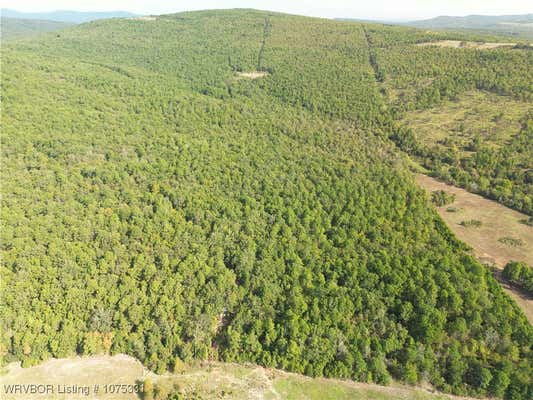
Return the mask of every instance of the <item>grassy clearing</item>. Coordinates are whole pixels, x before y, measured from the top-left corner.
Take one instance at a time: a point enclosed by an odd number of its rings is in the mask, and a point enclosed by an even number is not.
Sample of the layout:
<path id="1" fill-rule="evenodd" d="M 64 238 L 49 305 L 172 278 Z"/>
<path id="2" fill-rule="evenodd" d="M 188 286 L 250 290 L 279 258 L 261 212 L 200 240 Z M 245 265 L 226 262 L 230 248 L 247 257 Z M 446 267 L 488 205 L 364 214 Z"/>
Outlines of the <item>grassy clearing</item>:
<path id="1" fill-rule="evenodd" d="M 412 140 L 415 144 L 407 151 L 434 176 L 444 181 L 482 195 L 514 209 L 530 215 L 533 211 L 533 187 L 529 184 L 532 167 L 533 136 L 532 123 L 533 107 L 530 103 L 514 100 L 508 97 L 475 90 L 459 95 L 456 101 L 446 101 L 439 107 L 407 113 L 402 121 Z"/>
<path id="2" fill-rule="evenodd" d="M 32 368 L 23 368 L 14 363 L 9 365 L 6 374 L 0 377 L 0 384 L 39 384 L 66 385 L 89 386 L 89 395 L 30 395 L 26 394 L 14 395 L 2 395 L 2 400 L 17 399 L 78 399 L 83 398 L 113 400 L 140 399 L 137 394 L 104 394 L 104 384 L 121 384 L 132 385 L 147 378 L 155 385 L 171 390 L 177 386 L 184 398 L 205 399 L 233 399 L 237 400 L 254 399 L 276 400 L 281 399 L 335 400 L 352 399 L 378 400 L 403 399 L 423 400 L 446 399 L 460 399 L 457 397 L 428 392 L 426 389 L 397 385 L 387 387 L 353 382 L 319 378 L 314 379 L 277 370 L 266 369 L 255 365 L 245 365 L 218 363 L 207 363 L 194 366 L 187 366 L 182 374 L 156 375 L 146 370 L 138 360 L 124 355 L 109 356 L 79 357 L 67 359 L 53 359 Z M 100 389 L 97 395 L 94 390 L 95 385 L 99 385 Z"/>
<path id="3" fill-rule="evenodd" d="M 474 42 L 470 41 L 448 40 L 443 40 L 439 41 L 419 43 L 418 46 L 435 46 L 440 47 L 463 48 L 480 49 L 482 50 L 499 48 L 500 47 L 511 47 L 516 45 L 516 43 L 502 42 Z"/>
<path id="4" fill-rule="evenodd" d="M 293 400 L 372 400 L 408 399 L 410 400 L 443 399 L 459 399 L 459 397 L 452 396 L 427 392 L 423 389 L 410 388 L 403 386 L 394 386 L 386 387 L 356 383 L 348 381 L 333 381 L 319 378 L 313 379 L 292 375 L 287 375 L 289 376 L 277 378 L 273 384 L 282 399 Z"/>
<path id="5" fill-rule="evenodd" d="M 417 138 L 422 144 L 450 149 L 454 147 L 459 149 L 465 155 L 470 154 L 472 146 L 476 140 L 494 147 L 498 147 L 505 144 L 512 136 L 520 131 L 520 119 L 532 108 L 530 104 L 514 100 L 508 97 L 495 95 L 491 93 L 480 91 L 470 91 L 461 95 L 457 101 L 448 101 L 435 108 L 410 112 L 406 114 L 403 123 L 413 129 Z"/>
<path id="6" fill-rule="evenodd" d="M 267 72 L 259 71 L 254 71 L 250 72 L 238 72 L 237 75 L 238 77 L 252 79 L 257 79 L 263 77 L 267 75 Z"/>
<path id="7" fill-rule="evenodd" d="M 475 255 L 480 261 L 497 267 L 501 270 L 510 260 L 521 261 L 533 266 L 533 227 L 521 222 L 529 218 L 525 215 L 508 208 L 494 201 L 489 200 L 465 190 L 443 183 L 423 174 L 416 174 L 416 181 L 429 192 L 440 190 L 455 195 L 455 201 L 450 205 L 436 208 L 442 218 L 459 239 L 471 246 Z M 533 323 L 533 300 L 520 295 L 507 288 L 507 292 L 513 297 L 524 311 L 529 320 Z M 474 228 L 463 223 L 465 221 L 477 221 Z M 454 212 L 447 211 L 451 206 Z"/>
<path id="8" fill-rule="evenodd" d="M 34 399 L 63 399 L 98 398 L 112 400 L 139 399 L 135 394 L 111 394 L 105 395 L 103 385 L 118 384 L 135 385 L 136 381 L 149 375 L 149 373 L 137 359 L 125 355 L 80 357 L 65 359 L 51 359 L 39 365 L 29 368 L 21 368 L 19 364 L 13 363 L 7 366 L 7 374 L 0 376 L 2 400 L 15 399 L 19 400 Z M 11 384 L 51 384 L 54 388 L 54 393 L 39 395 L 22 394 L 12 395 L 6 394 L 4 388 Z M 58 393 L 58 385 L 89 387 L 89 396 L 81 395 L 67 395 Z M 96 384 L 99 388 L 98 395 L 94 389 Z"/>
<path id="9" fill-rule="evenodd" d="M 156 21 L 157 19 L 157 17 L 149 16 L 140 16 L 142 17 L 137 17 L 129 18 L 130 20 L 143 21 Z"/>
<path id="10" fill-rule="evenodd" d="M 493 263 L 502 268 L 511 260 L 523 261 L 533 266 L 533 228 L 520 221 L 527 219 L 526 215 L 510 209 L 494 201 L 489 200 L 460 188 L 448 185 L 426 175 L 418 174 L 416 178 L 417 182 L 430 192 L 441 190 L 455 195 L 455 199 L 452 204 L 436 208 L 440 215 L 459 238 L 472 247 L 476 256 L 482 261 Z M 498 239 L 507 237 L 513 238 L 521 242 L 522 246 L 514 246 Z M 478 221 L 476 229 L 469 229 L 461 223 L 474 220 Z M 454 208 L 455 212 L 447 212 L 450 207 Z"/>

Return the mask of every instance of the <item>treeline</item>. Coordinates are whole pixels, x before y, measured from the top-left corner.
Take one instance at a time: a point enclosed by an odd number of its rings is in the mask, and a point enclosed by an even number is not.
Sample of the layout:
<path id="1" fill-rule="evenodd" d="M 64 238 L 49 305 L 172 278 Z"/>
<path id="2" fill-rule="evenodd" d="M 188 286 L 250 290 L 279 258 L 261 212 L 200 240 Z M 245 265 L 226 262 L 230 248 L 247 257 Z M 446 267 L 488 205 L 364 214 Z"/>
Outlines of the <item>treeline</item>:
<path id="1" fill-rule="evenodd" d="M 529 215 L 533 215 L 533 140 L 533 115 L 529 114 L 522 119 L 522 126 L 519 132 L 511 137 L 507 144 L 497 147 L 479 142 L 474 142 L 470 148 L 474 153 L 469 156 L 461 155 L 458 149 L 448 149 L 424 145 L 420 143 L 412 129 L 403 126 L 394 128 L 391 138 L 401 149 L 416 157 L 424 167 L 430 170 L 432 175 L 446 182 L 466 189 L 497 201 L 509 207 L 516 209 Z"/>
<path id="2" fill-rule="evenodd" d="M 85 24 L 66 33 L 3 48 L 3 145 L 2 311 L 1 355 L 4 362 L 20 359 L 25 367 L 51 357 L 105 352 L 130 354 L 158 373 L 184 361 L 207 359 L 257 363 L 315 376 L 341 377 L 386 384 L 395 378 L 412 384 L 429 382 L 444 392 L 523 399 L 531 398 L 533 328 L 487 270 L 474 260 L 428 205 L 429 199 L 417 186 L 390 142 L 379 133 L 391 120 L 378 93 L 363 32 L 359 25 L 268 14 L 272 29 L 265 41 L 262 62 L 271 74 L 258 80 L 235 79 L 235 70 L 255 68 L 264 30 L 265 13 L 235 11 L 181 14 L 151 21 L 104 21 Z"/>
<path id="3" fill-rule="evenodd" d="M 482 34 L 474 32 L 466 32 L 443 30 L 429 30 L 397 25 L 383 24 L 371 23 L 373 24 L 363 24 L 364 28 L 371 33 L 371 43 L 372 47 L 387 48 L 393 48 L 400 45 L 406 45 L 433 42 L 444 40 L 452 40 L 468 42 L 502 42 L 502 36 L 486 34 Z M 517 48 L 523 48 L 527 42 L 523 42 L 516 45 Z"/>
<path id="4" fill-rule="evenodd" d="M 428 108 L 439 104 L 442 100 L 453 99 L 459 94 L 467 90 L 474 89 L 486 90 L 502 95 L 510 96 L 523 101 L 531 101 L 533 97 L 533 73 L 530 67 L 533 63 L 533 53 L 527 50 L 499 48 L 481 51 L 475 49 L 428 46 L 418 46 L 414 43 L 434 41 L 434 34 L 423 34 L 419 31 L 406 30 L 401 38 L 384 45 L 390 38 L 391 34 L 397 35 L 398 28 L 381 28 L 371 25 L 364 26 L 370 38 L 371 50 L 374 56 L 382 78 L 386 92 L 392 100 L 392 111 L 396 117 L 408 110 Z"/>
<path id="5" fill-rule="evenodd" d="M 503 277 L 507 279 L 513 283 L 517 285 L 531 294 L 533 294 L 533 269 L 525 263 L 521 262 L 513 262 L 506 263 L 506 265 L 503 271 Z"/>

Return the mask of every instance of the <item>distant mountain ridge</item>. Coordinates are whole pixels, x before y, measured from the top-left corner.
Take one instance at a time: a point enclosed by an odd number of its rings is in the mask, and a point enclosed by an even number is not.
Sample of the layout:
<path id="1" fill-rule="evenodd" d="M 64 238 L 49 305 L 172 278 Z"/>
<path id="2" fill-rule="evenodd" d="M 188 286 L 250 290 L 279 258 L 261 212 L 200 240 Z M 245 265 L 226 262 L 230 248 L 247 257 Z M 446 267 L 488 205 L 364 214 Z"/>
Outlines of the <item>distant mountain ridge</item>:
<path id="1" fill-rule="evenodd" d="M 416 21 L 412 21 L 402 24 L 418 28 L 435 29 L 466 30 L 515 36 L 529 38 L 533 38 L 533 13 L 528 14 L 518 15 L 487 16 L 485 15 L 471 15 L 462 17 L 448 16 L 441 16 L 430 19 Z"/>
<path id="2" fill-rule="evenodd" d="M 521 24 L 533 24 L 533 13 L 532 14 L 496 16 L 476 15 L 471 15 L 462 17 L 450 16 L 440 16 L 430 19 L 415 21 L 411 21 L 406 24 L 410 25 L 424 27 L 461 28 L 471 29 L 480 28 L 489 28 L 496 24 L 504 24 L 508 23 Z"/>
<path id="3" fill-rule="evenodd" d="M 74 25 L 73 23 L 57 21 L 34 19 L 27 19 L 11 18 L 2 16 L 0 19 L 1 35 L 2 40 L 11 40 L 34 35 L 46 32 L 58 30 L 70 26 Z"/>
<path id="4" fill-rule="evenodd" d="M 32 19 L 53 21 L 75 23 L 80 23 L 87 22 L 99 19 L 136 17 L 138 15 L 124 11 L 85 12 L 66 10 L 59 10 L 51 12 L 33 13 L 27 13 L 9 9 L 1 9 L 1 13 L 2 17 L 22 19 Z"/>

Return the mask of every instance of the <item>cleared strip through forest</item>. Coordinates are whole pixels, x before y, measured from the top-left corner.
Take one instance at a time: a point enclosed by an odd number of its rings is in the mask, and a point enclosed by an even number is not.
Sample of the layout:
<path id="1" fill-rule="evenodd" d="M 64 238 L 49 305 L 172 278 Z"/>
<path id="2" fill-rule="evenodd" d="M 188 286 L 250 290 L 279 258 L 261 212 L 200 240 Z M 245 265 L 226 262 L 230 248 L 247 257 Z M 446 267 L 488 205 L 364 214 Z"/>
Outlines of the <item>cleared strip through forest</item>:
<path id="1" fill-rule="evenodd" d="M 266 43 L 268 36 L 270 36 L 271 28 L 272 26 L 268 17 L 264 18 L 263 37 L 259 51 L 258 56 L 257 70 L 261 72 L 263 54 Z"/>
<path id="2" fill-rule="evenodd" d="M 376 82 L 380 82 L 383 80 L 381 79 L 380 78 L 379 67 L 375 58 L 375 57 L 372 52 L 371 45 L 371 40 L 369 35 L 364 26 L 362 26 L 362 28 L 367 46 L 369 59 L 369 62 L 373 70 Z"/>

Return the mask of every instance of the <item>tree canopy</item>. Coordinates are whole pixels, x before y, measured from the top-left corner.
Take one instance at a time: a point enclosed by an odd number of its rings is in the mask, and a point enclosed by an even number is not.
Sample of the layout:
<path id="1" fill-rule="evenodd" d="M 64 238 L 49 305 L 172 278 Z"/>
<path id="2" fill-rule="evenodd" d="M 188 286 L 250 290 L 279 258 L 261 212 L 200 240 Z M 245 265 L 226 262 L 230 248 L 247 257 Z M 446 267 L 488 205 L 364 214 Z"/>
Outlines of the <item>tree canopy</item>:
<path id="1" fill-rule="evenodd" d="M 0 349 L 4 362 L 17 359 L 27 366 L 51 357 L 104 352 L 132 354 L 158 373 L 195 358 L 257 363 L 315 376 L 341 377 L 385 384 L 392 378 L 414 383 L 428 381 L 441 390 L 461 394 L 488 395 L 518 399 L 531 398 L 533 328 L 487 270 L 468 254 L 467 248 L 452 235 L 430 205 L 430 198 L 415 184 L 404 160 L 389 138 L 395 131 L 395 116 L 381 93 L 376 71 L 381 69 L 382 57 L 400 57 L 401 50 L 374 49 L 378 36 L 387 46 L 389 28 L 252 11 L 240 10 L 184 13 L 145 20 L 102 20 L 3 46 L 2 223 L 2 330 Z M 527 54 L 509 52 L 511 71 L 479 77 L 520 97 L 529 95 L 520 88 L 529 73 L 522 67 Z M 239 78 L 235 72 L 260 70 L 268 73 L 258 80 Z M 403 57 L 410 79 L 416 68 Z M 384 71 L 384 80 L 391 73 L 392 61 Z"/>

